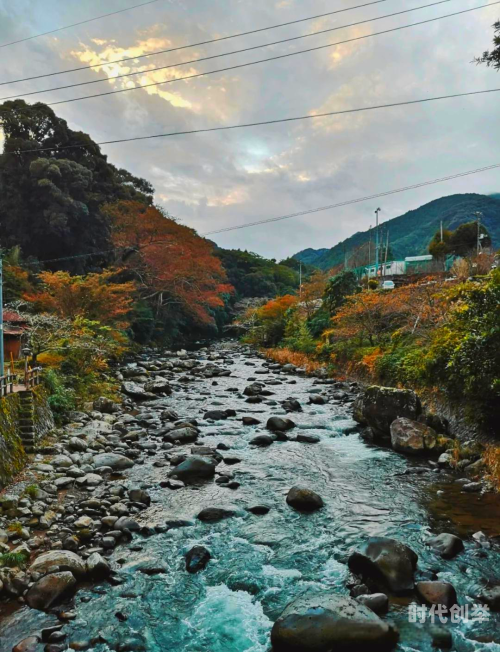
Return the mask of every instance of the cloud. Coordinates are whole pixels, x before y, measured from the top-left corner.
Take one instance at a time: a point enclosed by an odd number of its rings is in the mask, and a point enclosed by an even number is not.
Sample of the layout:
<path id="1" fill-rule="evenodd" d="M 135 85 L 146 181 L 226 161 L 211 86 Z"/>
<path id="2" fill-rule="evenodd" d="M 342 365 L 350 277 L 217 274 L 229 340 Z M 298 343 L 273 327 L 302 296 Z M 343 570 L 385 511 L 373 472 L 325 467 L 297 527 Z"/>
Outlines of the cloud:
<path id="1" fill-rule="evenodd" d="M 102 148 L 113 163 L 151 181 L 157 189 L 156 200 L 180 220 L 202 232 L 340 202 L 497 162 L 496 144 L 500 134 L 493 95 L 380 110 L 255 128 L 152 140 Z M 499 86 L 497 72 L 470 64 L 474 56 L 490 47 L 498 9 L 494 7 L 438 22 L 238 70 L 57 106 L 57 112 L 75 129 L 84 130 L 97 141 L 141 135 L 207 128 L 332 111 Z M 400 9 L 398 0 L 387 0 L 383 7 L 362 8 L 324 19 L 120 64 L 114 60 L 204 41 L 332 10 L 329 0 L 250 3 L 236 0 L 228 13 L 226 0 L 171 0 L 113 18 L 3 49 L 4 79 L 35 75 L 85 64 L 99 66 L 94 70 L 4 87 L 4 95 L 80 81 L 102 79 L 104 83 L 38 96 L 44 102 L 162 81 L 303 49 L 300 41 L 197 64 L 178 65 L 183 62 L 369 18 Z M 214 237 L 220 245 L 250 249 L 271 257 L 284 257 L 306 247 L 328 247 L 371 224 L 376 206 L 369 202 Z M 16 5 L 0 0 L 0 43 L 100 13 L 99 0 L 90 0 L 84 5 L 54 1 L 17 0 Z M 381 203 L 384 221 L 442 195 L 458 192 L 491 192 L 500 186 L 498 172 L 488 173 L 385 198 Z M 449 13 L 436 6 L 419 12 L 417 17 L 402 16 L 307 39 L 308 48 Z M 140 75 L 115 81 L 111 77 L 137 70 Z M 352 0 L 338 0 L 336 8 L 350 7 Z M 474 7 L 476 0 L 463 0 L 461 8 Z M 155 72 L 154 67 L 172 64 L 173 68 Z M 110 0 L 110 11 L 120 6 L 118 0 Z"/>

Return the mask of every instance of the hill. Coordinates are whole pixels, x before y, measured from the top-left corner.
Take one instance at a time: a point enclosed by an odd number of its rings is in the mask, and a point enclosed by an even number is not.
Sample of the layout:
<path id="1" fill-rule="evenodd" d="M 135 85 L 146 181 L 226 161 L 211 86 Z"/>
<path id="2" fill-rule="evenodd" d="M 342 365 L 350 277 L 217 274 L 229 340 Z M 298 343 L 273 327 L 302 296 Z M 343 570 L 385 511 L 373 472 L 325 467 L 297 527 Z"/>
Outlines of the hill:
<path id="1" fill-rule="evenodd" d="M 440 198 L 383 223 L 380 233 L 386 233 L 385 229 L 389 230 L 390 246 L 393 259 L 402 259 L 408 256 L 425 254 L 431 239 L 440 226 L 441 219 L 445 229 L 455 230 L 459 226 L 474 219 L 474 213 L 480 211 L 483 215 L 482 222 L 489 232 L 495 248 L 500 248 L 500 195 L 483 195 L 470 193 L 452 195 Z M 325 270 L 344 262 L 344 251 L 349 256 L 356 250 L 370 241 L 370 231 L 357 233 L 329 249 L 316 250 L 309 248 L 294 255 L 296 259 Z M 373 229 L 371 235 L 373 241 L 375 237 Z"/>

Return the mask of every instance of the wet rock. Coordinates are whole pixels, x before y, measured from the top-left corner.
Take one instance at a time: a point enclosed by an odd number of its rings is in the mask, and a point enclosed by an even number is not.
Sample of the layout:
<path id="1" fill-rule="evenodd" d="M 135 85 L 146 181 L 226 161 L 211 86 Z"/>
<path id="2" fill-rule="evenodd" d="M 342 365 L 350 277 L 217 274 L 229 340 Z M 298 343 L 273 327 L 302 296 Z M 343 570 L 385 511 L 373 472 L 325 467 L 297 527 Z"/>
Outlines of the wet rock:
<path id="1" fill-rule="evenodd" d="M 370 537 L 359 549 L 350 555 L 348 563 L 350 570 L 364 579 L 370 579 L 379 584 L 386 586 L 396 594 L 403 594 L 414 589 L 414 573 L 418 559 L 417 555 L 410 548 L 395 540 L 383 537 Z"/>
<path id="2" fill-rule="evenodd" d="M 94 579 L 103 579 L 107 577 L 111 574 L 111 568 L 107 560 L 106 560 L 98 553 L 96 552 L 91 554 L 88 558 L 86 563 L 87 567 L 87 572 L 90 577 Z"/>
<path id="3" fill-rule="evenodd" d="M 88 444 L 84 440 L 77 437 L 72 437 L 68 443 L 68 447 L 71 452 L 84 452 L 88 449 Z"/>
<path id="4" fill-rule="evenodd" d="M 187 484 L 193 483 L 202 480 L 213 478 L 215 474 L 215 469 L 217 465 L 217 462 L 214 458 L 205 456 L 191 456 L 183 462 L 170 471 L 169 476 L 173 477 Z"/>
<path id="5" fill-rule="evenodd" d="M 356 597 L 357 601 L 366 606 L 370 609 L 375 613 L 379 615 L 386 614 L 389 609 L 389 600 L 386 594 L 382 593 L 375 593 L 373 594 L 363 594 Z"/>
<path id="6" fill-rule="evenodd" d="M 86 565 L 82 558 L 74 552 L 61 550 L 52 550 L 52 551 L 44 553 L 35 559 L 29 570 L 31 574 L 36 573 L 40 575 L 44 575 L 52 569 L 56 568 L 60 571 L 68 571 L 74 575 L 77 579 L 85 577 L 86 571 Z"/>
<path id="7" fill-rule="evenodd" d="M 236 512 L 233 510 L 222 508 L 213 507 L 209 507 L 202 510 L 197 516 L 198 520 L 205 522 L 211 523 L 216 522 L 235 516 Z"/>
<path id="8" fill-rule="evenodd" d="M 249 443 L 254 446 L 259 447 L 268 447 L 274 443 L 274 438 L 270 435 L 265 434 L 261 434 L 253 438 Z"/>
<path id="9" fill-rule="evenodd" d="M 93 409 L 104 414 L 112 414 L 119 411 L 119 405 L 115 403 L 110 399 L 105 397 L 100 397 L 94 401 L 93 405 Z"/>
<path id="10" fill-rule="evenodd" d="M 487 604 L 491 611 L 496 612 L 500 612 L 500 585 L 498 585 L 493 587 L 485 589 L 483 591 L 479 597 L 482 603 Z"/>
<path id="11" fill-rule="evenodd" d="M 242 418 L 243 425 L 250 426 L 254 425 L 258 425 L 261 423 L 257 418 L 247 416 Z"/>
<path id="12" fill-rule="evenodd" d="M 147 382 L 144 386 L 144 390 L 149 393 L 171 395 L 172 393 L 172 389 L 169 383 L 166 379 L 162 378 L 157 378 Z"/>
<path id="13" fill-rule="evenodd" d="M 432 639 L 432 643 L 433 647 L 440 649 L 451 649 L 453 645 L 453 640 L 451 631 L 443 627 L 436 625 L 430 625 L 432 626 L 428 629 Z"/>
<path id="14" fill-rule="evenodd" d="M 267 429 L 275 432 L 286 432 L 294 428 L 296 424 L 292 420 L 288 419 L 283 419 L 279 417 L 272 417 L 268 419 L 268 420 L 266 425 Z"/>
<path id="15" fill-rule="evenodd" d="M 37 652 L 39 649 L 40 638 L 37 636 L 29 636 L 21 641 L 16 645 L 12 648 L 12 652 Z"/>
<path id="16" fill-rule="evenodd" d="M 299 401 L 295 399 L 291 398 L 289 398 L 282 403 L 282 407 L 288 412 L 303 412 L 302 407 Z"/>
<path id="17" fill-rule="evenodd" d="M 194 574 L 205 569 L 211 557 L 211 555 L 207 548 L 203 546 L 195 546 L 186 554 L 186 570 L 190 573 Z"/>
<path id="18" fill-rule="evenodd" d="M 122 516 L 117 519 L 113 526 L 113 529 L 123 531 L 128 530 L 129 532 L 138 531 L 140 530 L 140 526 L 138 522 L 131 518 L 126 516 Z"/>
<path id="19" fill-rule="evenodd" d="M 207 420 L 224 420 L 228 418 L 228 413 L 227 415 L 226 411 L 220 410 L 210 410 L 204 414 L 204 419 Z"/>
<path id="20" fill-rule="evenodd" d="M 269 507 L 265 505 L 258 505 L 250 507 L 246 510 L 255 515 L 265 515 L 270 512 L 270 507 Z"/>
<path id="21" fill-rule="evenodd" d="M 148 507 L 151 503 L 151 498 L 147 491 L 140 489 L 131 489 L 128 493 L 129 500 L 133 502 L 142 504 Z"/>
<path id="22" fill-rule="evenodd" d="M 395 451 L 409 454 L 423 454 L 430 453 L 435 449 L 437 442 L 437 436 L 436 432 L 426 425 L 416 421 L 406 418 L 398 418 L 390 426 L 391 442 L 392 446 Z"/>
<path id="23" fill-rule="evenodd" d="M 286 500 L 286 503 L 298 511 L 307 513 L 315 511 L 323 507 L 324 503 L 321 497 L 316 493 L 310 489 L 304 487 L 296 486 L 289 490 Z"/>
<path id="24" fill-rule="evenodd" d="M 397 419 L 403 417 L 416 421 L 421 412 L 421 403 L 416 393 L 410 390 L 404 390 L 386 387 L 372 386 L 366 389 L 364 393 L 358 397 L 353 405 L 353 418 L 362 425 L 371 427 L 376 435 L 385 436 L 390 435 L 390 426 Z"/>
<path id="25" fill-rule="evenodd" d="M 122 455 L 114 453 L 101 453 L 93 457 L 93 462 L 96 468 L 109 467 L 114 471 L 120 471 L 133 467 L 134 461 Z"/>
<path id="26" fill-rule="evenodd" d="M 373 611 L 349 597 L 328 592 L 304 594 L 288 605 L 273 626 L 271 634 L 271 641 L 275 652 L 359 652 L 384 652 L 394 649 L 398 639 L 397 630 L 380 619 Z"/>
<path id="27" fill-rule="evenodd" d="M 453 457 L 451 453 L 449 453 L 445 452 L 440 455 L 438 459 L 438 466 L 441 468 L 446 468 L 450 467 L 453 460 Z"/>
<path id="28" fill-rule="evenodd" d="M 48 609 L 57 601 L 72 591 L 76 584 L 76 580 L 74 576 L 71 572 L 67 571 L 46 575 L 39 580 L 31 587 L 26 595 L 26 602 L 31 608 L 44 611 Z"/>
<path id="29" fill-rule="evenodd" d="M 482 483 L 478 482 L 471 482 L 464 484 L 462 488 L 463 491 L 469 493 L 477 493 L 481 491 L 483 487 Z"/>
<path id="30" fill-rule="evenodd" d="M 427 545 L 431 547 L 445 559 L 451 559 L 464 550 L 464 545 L 462 540 L 458 537 L 452 534 L 447 533 L 443 533 L 427 541 Z"/>
<path id="31" fill-rule="evenodd" d="M 326 400 L 323 396 L 319 395 L 311 395 L 309 398 L 309 404 L 318 405 L 325 405 L 327 401 Z"/>
<path id="32" fill-rule="evenodd" d="M 416 592 L 422 601 L 429 605 L 442 605 L 448 609 L 457 603 L 457 595 L 455 589 L 450 583 L 439 581 L 422 581 L 416 583 Z"/>
<path id="33" fill-rule="evenodd" d="M 173 443 L 184 444 L 193 443 L 197 441 L 199 434 L 198 428 L 193 427 L 183 427 L 179 428 L 175 428 L 164 436 L 164 441 Z"/>
<path id="34" fill-rule="evenodd" d="M 319 436 L 303 433 L 299 433 L 296 438 L 297 441 L 301 443 L 309 443 L 311 444 L 318 443 L 321 441 Z"/>

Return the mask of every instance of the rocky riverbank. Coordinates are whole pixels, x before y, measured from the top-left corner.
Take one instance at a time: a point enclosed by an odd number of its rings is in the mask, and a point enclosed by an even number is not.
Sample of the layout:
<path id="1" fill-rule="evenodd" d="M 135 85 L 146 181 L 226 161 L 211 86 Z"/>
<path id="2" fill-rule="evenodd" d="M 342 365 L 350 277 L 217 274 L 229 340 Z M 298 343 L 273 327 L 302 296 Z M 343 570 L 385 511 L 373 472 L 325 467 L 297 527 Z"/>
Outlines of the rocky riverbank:
<path id="1" fill-rule="evenodd" d="M 0 495 L 0 598 L 0 635 L 15 652 L 78 650 L 211 650 L 218 652 L 281 650 L 348 650 L 431 649 L 432 645 L 470 651 L 494 642 L 496 617 L 471 632 L 468 626 L 408 627 L 401 604 L 444 605 L 445 609 L 480 601 L 496 611 L 500 608 L 500 553 L 495 539 L 475 530 L 456 536 L 453 522 L 432 531 L 424 505 L 433 494 L 452 492 L 458 483 L 466 493 L 463 509 L 472 512 L 481 495 L 469 495 L 464 477 L 473 459 L 454 476 L 442 457 L 452 444 L 444 425 L 425 415 L 413 396 L 359 394 L 359 386 L 319 377 L 307 378 L 302 370 L 264 361 L 248 348 L 230 344 L 190 353 L 148 352 L 115 371 L 122 384 L 122 403 L 99 399 L 88 411 L 71 414 L 70 422 L 37 452 L 22 480 Z"/>

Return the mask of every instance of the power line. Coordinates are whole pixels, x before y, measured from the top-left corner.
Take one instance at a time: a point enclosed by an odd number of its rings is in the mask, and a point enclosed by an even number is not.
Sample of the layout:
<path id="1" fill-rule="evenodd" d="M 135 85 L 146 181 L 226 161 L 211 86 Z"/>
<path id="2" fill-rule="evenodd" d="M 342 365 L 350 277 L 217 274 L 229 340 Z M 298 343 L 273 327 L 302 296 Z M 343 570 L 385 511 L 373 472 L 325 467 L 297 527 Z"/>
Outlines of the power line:
<path id="1" fill-rule="evenodd" d="M 159 0 L 149 0 L 149 1 L 136 5 L 112 12 L 96 17 L 88 19 L 58 28 L 14 41 L 8 43 L 0 44 L 0 48 L 8 47 L 9 46 L 34 39 L 43 36 L 49 35 L 73 27 L 85 24 L 108 17 L 126 12 L 138 8 L 158 2 Z"/>
<path id="2" fill-rule="evenodd" d="M 388 0 L 376 0 L 362 4 L 354 6 L 300 19 L 266 27 L 217 38 L 195 43 L 145 54 L 87 66 L 83 66 L 65 70 L 10 81 L 0 82 L 0 86 L 43 78 L 102 67 L 106 65 L 112 65 L 129 61 L 133 61 L 144 58 L 201 46 L 249 35 L 317 19 L 361 8 L 386 2 Z"/>
<path id="3" fill-rule="evenodd" d="M 232 130 L 283 123 L 314 119 L 381 109 L 432 102 L 442 100 L 499 92 L 500 88 L 497 88 L 432 97 L 370 106 L 323 113 L 242 124 L 183 131 L 173 132 L 105 141 L 94 143 L 99 146 L 170 137 L 176 136 Z M 16 150 L 10 153 L 21 154 L 30 153 L 55 152 L 78 148 L 86 149 L 94 145 L 77 144 L 79 145 L 68 145 L 60 147 L 48 147 L 36 149 Z"/>
<path id="4" fill-rule="evenodd" d="M 370 38 L 376 36 L 395 32 L 417 26 L 434 22 L 443 19 L 471 12 L 480 9 L 500 4 L 500 0 L 491 3 L 414 23 L 369 34 L 337 42 L 281 55 L 266 58 L 252 62 L 226 67 L 221 69 L 204 72 L 159 82 L 154 82 L 131 88 L 127 88 L 110 91 L 102 93 L 52 102 L 46 105 L 53 106 L 99 97 L 103 97 L 111 95 L 164 85 L 177 82 L 248 67 L 263 63 L 284 59 L 290 57 L 321 50 L 339 45 Z"/>
<path id="5" fill-rule="evenodd" d="M 400 188 L 329 205 L 281 216 L 253 222 L 237 226 L 228 227 L 199 234 L 202 237 L 250 227 L 289 219 L 311 214 L 375 199 L 443 182 L 491 170 L 500 168 L 500 163 L 496 163 L 488 166 L 422 182 Z M 25 264 L 37 265 L 43 263 L 64 261 L 100 255 L 117 251 L 124 247 L 115 247 L 115 248 L 84 254 L 43 260 Z"/>
<path id="6" fill-rule="evenodd" d="M 439 0 L 429 4 L 400 11 L 369 19 L 364 20 L 341 26 L 337 26 L 310 33 L 233 51 L 229 52 L 158 67 L 143 71 L 137 71 L 123 74 L 103 79 L 98 79 L 46 89 L 13 95 L 0 98 L 0 102 L 15 99 L 29 97 L 35 95 L 78 87 L 107 82 L 128 77 L 147 74 L 154 72 L 197 63 L 228 56 L 249 52 L 263 48 L 299 40 L 306 38 L 365 24 L 427 8 L 452 1 L 453 0 Z"/>
<path id="7" fill-rule="evenodd" d="M 238 230 L 254 226 L 271 223 L 337 208 L 349 205 L 379 198 L 443 182 L 454 179 L 471 175 L 490 170 L 500 168 L 500 162 L 492 165 L 468 171 L 419 183 L 404 187 L 342 202 L 282 216 L 257 221 L 237 226 L 227 227 L 199 234 L 203 237 L 235 230 Z"/>

